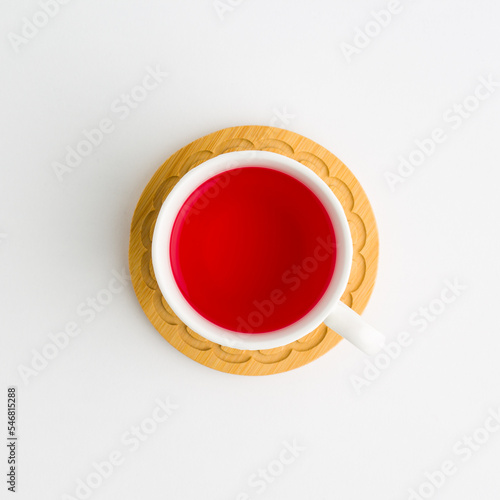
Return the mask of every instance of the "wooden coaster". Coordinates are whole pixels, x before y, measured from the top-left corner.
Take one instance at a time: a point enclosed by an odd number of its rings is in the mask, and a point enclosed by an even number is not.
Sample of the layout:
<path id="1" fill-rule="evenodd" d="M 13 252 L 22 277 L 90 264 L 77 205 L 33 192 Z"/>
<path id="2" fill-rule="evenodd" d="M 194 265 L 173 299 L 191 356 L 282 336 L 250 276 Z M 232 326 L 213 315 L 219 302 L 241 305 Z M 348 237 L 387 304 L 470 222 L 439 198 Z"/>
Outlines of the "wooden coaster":
<path id="1" fill-rule="evenodd" d="M 366 195 L 355 177 L 340 160 L 324 148 L 311 140 L 290 131 L 266 126 L 243 126 L 223 129 L 196 140 L 173 154 L 156 172 L 141 195 L 132 220 L 129 251 L 129 265 L 134 289 L 143 310 L 158 332 L 175 348 L 192 359 L 204 365 L 217 370 L 239 375 L 269 375 L 294 369 L 315 360 L 335 346 L 342 338 L 323 324 L 299 340 L 282 347 L 258 351 L 239 350 L 218 345 L 197 334 L 180 321 L 163 298 L 154 276 L 151 257 L 151 244 L 154 227 L 161 205 L 173 187 L 184 174 L 201 163 L 215 156 L 232 151 L 247 150 L 266 150 L 290 157 L 309 167 L 326 182 L 343 205 L 351 230 L 354 250 L 352 271 L 342 301 L 359 313 L 363 311 L 372 292 L 376 276 L 378 257 L 378 236 L 374 215 Z"/>

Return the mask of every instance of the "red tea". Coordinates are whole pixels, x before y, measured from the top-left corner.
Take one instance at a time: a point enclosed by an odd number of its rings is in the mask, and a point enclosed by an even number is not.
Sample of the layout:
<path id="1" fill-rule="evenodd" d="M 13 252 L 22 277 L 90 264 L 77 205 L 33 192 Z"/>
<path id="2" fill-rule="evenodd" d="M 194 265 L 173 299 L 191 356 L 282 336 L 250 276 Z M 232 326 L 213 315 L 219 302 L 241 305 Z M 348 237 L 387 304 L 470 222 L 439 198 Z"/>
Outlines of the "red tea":
<path id="1" fill-rule="evenodd" d="M 252 166 L 235 169 L 218 175 L 201 184 L 186 200 L 174 223 L 170 245 L 171 264 L 175 280 L 188 303 L 201 315 L 218 326 L 235 331 L 249 333 L 264 333 L 287 327 L 307 314 L 321 299 L 332 278 L 336 258 L 334 230 L 326 209 L 314 193 L 304 184 L 288 174 L 264 167 Z"/>

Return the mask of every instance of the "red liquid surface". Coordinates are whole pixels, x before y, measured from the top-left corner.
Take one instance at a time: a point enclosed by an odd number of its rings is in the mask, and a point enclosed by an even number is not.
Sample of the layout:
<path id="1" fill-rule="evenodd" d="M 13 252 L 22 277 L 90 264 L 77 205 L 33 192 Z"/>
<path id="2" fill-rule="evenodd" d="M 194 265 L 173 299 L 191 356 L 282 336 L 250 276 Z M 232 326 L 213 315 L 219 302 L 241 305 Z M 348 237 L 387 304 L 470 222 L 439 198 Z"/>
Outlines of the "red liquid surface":
<path id="1" fill-rule="evenodd" d="M 302 183 L 287 174 L 263 167 L 254 166 L 236 169 L 216 176 L 199 186 L 185 202 L 173 226 L 170 253 L 174 277 L 184 297 L 197 312 L 216 325 L 235 331 L 247 333 L 261 333 L 273 331 L 290 325 L 306 315 L 321 299 L 332 278 L 336 256 L 334 231 L 326 210 L 314 193 Z"/>

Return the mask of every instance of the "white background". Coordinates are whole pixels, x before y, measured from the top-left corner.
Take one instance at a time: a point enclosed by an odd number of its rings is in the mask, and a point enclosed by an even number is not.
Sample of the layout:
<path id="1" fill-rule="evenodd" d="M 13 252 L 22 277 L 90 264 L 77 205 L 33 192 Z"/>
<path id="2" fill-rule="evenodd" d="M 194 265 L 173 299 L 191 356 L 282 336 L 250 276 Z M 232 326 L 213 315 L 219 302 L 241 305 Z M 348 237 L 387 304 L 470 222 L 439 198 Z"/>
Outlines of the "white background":
<path id="1" fill-rule="evenodd" d="M 260 499 L 403 500 L 446 460 L 453 460 L 458 469 L 432 497 L 448 500 L 499 499 L 500 431 L 464 462 L 453 450 L 457 442 L 483 425 L 490 410 L 500 407 L 498 300 L 500 239 L 498 234 L 500 98 L 499 88 L 456 130 L 442 118 L 446 110 L 473 94 L 481 76 L 500 81 L 499 3 L 492 0 L 462 1 L 402 0 L 402 11 L 349 63 L 340 48 L 372 19 L 371 11 L 387 8 L 387 1 L 245 0 L 219 17 L 211 0 L 186 2 L 125 0 L 113 2 L 71 0 L 17 52 L 10 40 L 41 7 L 36 1 L 3 0 L 0 10 L 0 140 L 0 270 L 2 394 L 10 384 L 18 386 L 19 477 L 17 498 L 42 500 L 75 497 L 76 480 L 85 478 L 116 449 L 126 458 L 91 496 L 96 499 L 156 498 L 234 500 L 241 492 Z M 106 288 L 114 270 L 126 269 L 130 220 L 141 192 L 159 165 L 180 147 L 210 132 L 233 125 L 272 123 L 310 137 L 340 157 L 360 180 L 374 208 L 380 232 L 380 265 L 376 287 L 364 316 L 392 339 L 407 330 L 414 342 L 358 395 L 351 377 L 362 377 L 368 358 L 344 342 L 317 361 L 289 373 L 257 378 L 233 376 L 206 368 L 177 352 L 157 333 L 142 312 L 130 284 L 88 325 L 76 307 Z M 416 140 L 428 137 L 437 126 L 447 132 L 447 140 L 392 192 L 384 175 L 397 170 L 399 154 L 408 157 Z M 52 164 L 63 161 L 67 146 L 74 147 L 104 117 L 111 117 L 116 129 L 60 183 Z M 69 321 L 76 321 L 83 332 L 25 384 L 18 371 Z M 134 453 L 121 443 L 123 433 L 152 414 L 156 398 L 168 398 L 180 406 Z M 148 66 L 159 66 L 170 74 L 125 120 L 112 111 L 112 102 L 141 82 Z M 468 287 L 422 333 L 408 318 L 439 296 L 448 278 Z M 248 479 L 277 460 L 285 442 L 295 441 L 306 449 L 261 492 Z M 1 404 L 0 435 L 6 435 L 5 394 Z M 1 470 L 6 472 L 6 447 L 2 437 Z M 280 122 L 276 110 L 294 116 Z"/>

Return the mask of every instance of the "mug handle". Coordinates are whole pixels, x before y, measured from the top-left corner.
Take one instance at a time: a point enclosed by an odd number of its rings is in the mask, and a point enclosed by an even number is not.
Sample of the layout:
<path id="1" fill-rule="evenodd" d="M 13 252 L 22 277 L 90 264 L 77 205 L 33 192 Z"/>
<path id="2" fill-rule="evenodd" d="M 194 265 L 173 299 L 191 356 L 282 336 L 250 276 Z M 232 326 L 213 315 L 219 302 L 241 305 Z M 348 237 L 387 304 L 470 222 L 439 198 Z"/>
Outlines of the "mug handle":
<path id="1" fill-rule="evenodd" d="M 339 301 L 335 308 L 324 321 L 326 325 L 368 355 L 373 355 L 379 352 L 382 348 L 385 342 L 384 335 L 364 321 L 360 315 L 353 311 L 350 307 Z"/>

